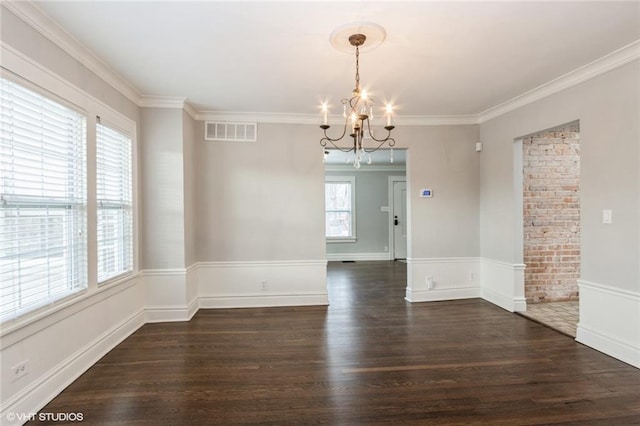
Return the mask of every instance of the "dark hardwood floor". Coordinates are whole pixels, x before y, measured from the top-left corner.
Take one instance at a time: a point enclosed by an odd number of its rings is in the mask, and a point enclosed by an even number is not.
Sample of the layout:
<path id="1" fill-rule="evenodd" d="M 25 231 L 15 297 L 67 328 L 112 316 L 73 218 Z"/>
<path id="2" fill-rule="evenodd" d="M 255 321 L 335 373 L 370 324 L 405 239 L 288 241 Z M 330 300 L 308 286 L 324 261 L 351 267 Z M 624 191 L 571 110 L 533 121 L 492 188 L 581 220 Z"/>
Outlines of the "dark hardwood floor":
<path id="1" fill-rule="evenodd" d="M 215 425 L 248 424 L 297 425 L 309 424 L 352 425 L 395 423 L 400 424 L 592 424 L 613 425 L 640 424 L 640 370 L 579 344 L 566 336 L 479 299 L 445 302 L 411 304 L 403 300 L 407 265 L 395 262 L 360 262 L 356 263 L 329 263 L 328 276 L 331 306 L 251 309 L 200 310 L 189 323 L 147 324 L 104 357 L 42 410 L 46 412 L 83 412 L 84 424 Z"/>

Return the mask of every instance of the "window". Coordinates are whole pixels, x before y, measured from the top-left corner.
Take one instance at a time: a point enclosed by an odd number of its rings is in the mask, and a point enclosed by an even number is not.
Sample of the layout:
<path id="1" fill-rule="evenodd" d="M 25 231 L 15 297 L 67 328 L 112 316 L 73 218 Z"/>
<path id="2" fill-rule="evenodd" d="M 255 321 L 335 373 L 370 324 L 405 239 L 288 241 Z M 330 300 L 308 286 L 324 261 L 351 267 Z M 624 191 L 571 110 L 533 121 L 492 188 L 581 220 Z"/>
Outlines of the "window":
<path id="1" fill-rule="evenodd" d="M 133 270 L 133 235 L 132 158 L 132 143 L 129 137 L 113 129 L 97 123 L 97 161 L 96 165 L 97 179 L 97 260 L 98 282 L 100 283 L 122 274 Z"/>
<path id="2" fill-rule="evenodd" d="M 86 193 L 86 117 L 71 108 L 4 78 L 0 78 L 1 127 L 0 159 L 0 320 L 13 318 L 87 288 L 86 217 L 87 206 Z"/>
<path id="3" fill-rule="evenodd" d="M 340 242 L 343 241 L 355 241 L 355 176 L 340 177 L 328 176 L 325 179 L 325 213 L 326 235 L 328 241 Z"/>

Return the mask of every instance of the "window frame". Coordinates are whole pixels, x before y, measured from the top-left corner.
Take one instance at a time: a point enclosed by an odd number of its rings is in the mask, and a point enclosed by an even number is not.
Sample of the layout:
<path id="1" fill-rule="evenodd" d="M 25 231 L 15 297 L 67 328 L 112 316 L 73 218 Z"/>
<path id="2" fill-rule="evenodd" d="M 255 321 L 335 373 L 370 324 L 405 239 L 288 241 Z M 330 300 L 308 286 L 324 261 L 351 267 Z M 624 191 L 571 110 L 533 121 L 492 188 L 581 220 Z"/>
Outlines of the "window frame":
<path id="1" fill-rule="evenodd" d="M 136 270 L 136 240 L 135 187 L 135 142 L 134 138 L 130 133 L 116 125 L 108 121 L 102 120 L 98 115 L 95 125 L 96 149 L 95 166 L 96 188 L 95 194 L 96 206 L 96 230 L 95 234 L 96 242 L 96 280 L 98 286 L 102 286 L 107 285 L 112 282 L 120 280 L 129 276 Z M 98 186 L 99 180 L 98 175 L 100 171 L 98 161 L 99 142 L 98 139 L 98 127 L 100 126 L 114 132 L 128 140 L 129 148 L 129 180 L 130 186 L 129 190 L 130 204 L 120 199 L 118 203 L 108 202 L 108 206 L 101 205 L 100 195 Z M 100 274 L 100 230 L 100 213 L 104 210 L 113 210 L 115 209 L 121 209 L 129 212 L 130 216 L 129 220 L 131 233 L 129 242 L 131 251 L 131 263 L 127 269 L 111 275 L 105 278 L 101 279 Z"/>
<path id="2" fill-rule="evenodd" d="M 356 224 L 356 177 L 352 175 L 350 176 L 325 176 L 325 209 L 324 213 L 325 227 L 325 239 L 327 243 L 353 243 L 357 241 Z M 327 236 L 326 222 L 327 220 L 327 212 L 344 211 L 342 210 L 327 210 L 326 189 L 327 184 L 335 184 L 338 183 L 346 183 L 350 185 L 351 189 L 350 193 L 351 197 L 350 224 L 351 236 Z"/>
<path id="3" fill-rule="evenodd" d="M 67 290 L 51 290 L 51 273 L 49 257 L 49 250 L 45 248 L 47 270 L 46 274 L 48 289 L 37 291 L 37 295 L 44 291 L 49 297 L 33 302 L 24 301 L 22 293 L 29 293 L 28 286 L 23 288 L 21 267 L 13 281 L 18 280 L 18 284 L 11 284 L 7 288 L 18 292 L 18 300 L 10 303 L 18 303 L 16 307 L 5 313 L 0 313 L 0 324 L 5 324 L 64 301 L 85 293 L 90 283 L 88 272 L 90 254 L 87 243 L 89 232 L 87 211 L 89 202 L 87 189 L 89 179 L 88 160 L 88 129 L 89 117 L 86 110 L 30 82 L 6 72 L 2 72 L 0 78 L 22 90 L 30 92 L 52 104 L 52 112 L 59 107 L 63 108 L 76 115 L 80 122 L 80 134 L 76 134 L 76 141 L 69 140 L 66 148 L 58 142 L 47 146 L 61 149 L 60 153 L 67 162 L 65 181 L 78 189 L 72 189 L 75 195 L 63 199 L 51 194 L 29 195 L 25 193 L 14 195 L 8 194 L 2 198 L 2 205 L 26 210 L 33 219 L 44 219 L 47 224 L 44 231 L 48 236 L 52 236 L 49 226 L 50 219 L 59 219 L 63 230 L 63 239 L 65 249 L 60 248 L 62 253 L 69 247 L 74 247 L 66 256 L 70 256 L 72 260 L 66 260 L 67 266 L 64 270 L 64 282 L 56 285 Z M 33 143 L 23 142 L 23 149 L 30 146 L 36 160 L 40 156 L 47 157 L 45 149 L 34 147 Z M 34 259 L 23 253 L 13 255 L 19 264 L 26 259 Z M 39 176 L 43 181 L 51 177 L 52 169 L 47 172 L 43 170 Z M 48 238 L 38 239 L 38 245 L 46 247 L 51 242 Z M 20 148 L 21 143 L 17 142 L 12 150 Z M 67 163 L 71 157 L 77 157 L 73 163 Z M 68 180 L 70 176 L 76 176 L 80 180 Z M 80 153 L 70 155 L 69 150 L 77 152 L 80 148 Z M 71 241 L 75 242 L 71 246 L 66 244 Z M 28 232 L 36 232 L 33 228 Z M 57 212 L 51 216 L 52 211 Z"/>
<path id="4" fill-rule="evenodd" d="M 30 62 L 8 50 L 0 48 L 3 54 L 3 65 L 0 69 L 0 76 L 81 113 L 86 116 L 86 133 L 85 148 L 86 182 L 85 186 L 86 202 L 86 220 L 87 228 L 85 246 L 88 285 L 81 291 L 56 300 L 43 306 L 0 319 L 1 336 L 21 330 L 31 324 L 53 316 L 66 309 L 79 309 L 92 298 L 135 285 L 135 278 L 141 274 L 139 259 L 140 242 L 139 231 L 140 197 L 138 188 L 139 182 L 138 151 L 138 124 L 134 119 L 109 106 L 80 87 L 70 83 L 43 67 L 32 67 Z M 99 115 L 104 122 L 130 136 L 132 155 L 133 270 L 97 285 L 97 242 L 96 145 L 96 119 Z"/>

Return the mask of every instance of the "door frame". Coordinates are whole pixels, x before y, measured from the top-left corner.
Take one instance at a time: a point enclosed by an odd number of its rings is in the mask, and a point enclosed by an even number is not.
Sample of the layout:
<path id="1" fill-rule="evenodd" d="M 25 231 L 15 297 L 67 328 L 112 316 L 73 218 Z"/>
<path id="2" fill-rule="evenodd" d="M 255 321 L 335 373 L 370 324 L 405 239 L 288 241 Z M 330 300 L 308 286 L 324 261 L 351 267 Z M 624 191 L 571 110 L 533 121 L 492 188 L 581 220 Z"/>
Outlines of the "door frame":
<path id="1" fill-rule="evenodd" d="M 389 241 L 388 245 L 389 251 L 389 260 L 394 260 L 394 254 L 395 250 L 394 241 L 394 219 L 393 221 L 394 213 L 394 197 L 393 199 L 394 191 L 394 182 L 407 182 L 406 175 L 404 176 L 388 176 L 388 197 L 389 213 L 388 217 L 389 237 Z M 407 221 L 409 221 L 408 206 L 408 199 L 407 201 Z M 408 245 L 408 239 L 406 244 Z M 408 252 L 408 247 L 407 248 L 407 254 Z"/>

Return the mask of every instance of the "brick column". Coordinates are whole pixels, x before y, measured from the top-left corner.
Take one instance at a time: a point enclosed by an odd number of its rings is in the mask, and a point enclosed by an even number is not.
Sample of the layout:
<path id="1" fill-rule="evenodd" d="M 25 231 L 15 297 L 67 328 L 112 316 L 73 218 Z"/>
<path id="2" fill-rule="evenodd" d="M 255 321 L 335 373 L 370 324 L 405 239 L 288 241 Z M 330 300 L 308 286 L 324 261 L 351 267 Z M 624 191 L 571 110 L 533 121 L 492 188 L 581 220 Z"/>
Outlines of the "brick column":
<path id="1" fill-rule="evenodd" d="M 578 290 L 577 281 L 580 271 L 580 204 L 579 195 L 580 159 L 579 128 L 575 125 L 562 130 L 550 131 L 523 139 L 524 197 L 524 261 L 526 265 L 525 276 L 525 295 L 529 303 L 574 300 L 578 300 Z"/>

